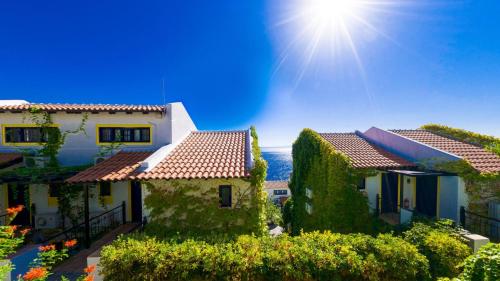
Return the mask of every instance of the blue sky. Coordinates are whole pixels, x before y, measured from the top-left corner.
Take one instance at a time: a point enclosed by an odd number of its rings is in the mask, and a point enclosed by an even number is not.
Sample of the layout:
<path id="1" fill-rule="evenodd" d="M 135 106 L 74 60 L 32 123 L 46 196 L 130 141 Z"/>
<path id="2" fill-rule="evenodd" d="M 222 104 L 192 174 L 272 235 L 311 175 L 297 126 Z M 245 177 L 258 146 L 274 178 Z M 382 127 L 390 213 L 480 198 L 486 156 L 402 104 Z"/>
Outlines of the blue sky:
<path id="1" fill-rule="evenodd" d="M 306 0 L 180 1 L 3 1 L 0 5 L 0 99 L 24 99 L 34 102 L 119 103 L 159 104 L 163 102 L 160 81 L 165 80 L 166 101 L 183 101 L 199 129 L 239 129 L 255 124 L 261 136 L 262 144 L 268 146 L 290 145 L 304 126 L 321 131 L 341 131 L 364 130 L 372 126 L 387 128 L 414 128 L 429 122 L 440 123 L 493 135 L 500 136 L 500 3 L 496 1 L 396 1 L 392 4 L 364 11 L 360 14 L 372 28 L 354 21 L 347 24 L 357 56 L 342 34 L 325 34 L 312 54 L 308 52 L 315 35 L 302 33 L 305 22 L 289 21 L 299 6 L 289 3 Z M 336 37 L 335 49 L 327 41 Z"/>

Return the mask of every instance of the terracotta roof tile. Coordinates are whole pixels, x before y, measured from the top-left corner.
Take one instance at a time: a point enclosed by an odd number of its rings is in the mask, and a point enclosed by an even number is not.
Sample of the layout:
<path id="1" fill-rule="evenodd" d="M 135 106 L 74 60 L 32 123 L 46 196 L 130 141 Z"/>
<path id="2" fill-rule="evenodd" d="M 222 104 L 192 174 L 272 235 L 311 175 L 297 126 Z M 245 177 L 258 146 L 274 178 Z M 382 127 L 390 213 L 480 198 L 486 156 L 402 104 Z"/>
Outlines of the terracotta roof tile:
<path id="1" fill-rule="evenodd" d="M 0 168 L 5 168 L 18 163 L 22 162 L 23 158 L 23 155 L 20 153 L 0 153 Z"/>
<path id="2" fill-rule="evenodd" d="M 289 188 L 288 183 L 289 185 L 288 181 L 266 181 L 264 187 L 266 189 L 284 189 Z"/>
<path id="3" fill-rule="evenodd" d="M 490 173 L 491 172 L 500 172 L 500 157 L 493 153 L 488 151 L 483 148 L 470 144 L 435 134 L 429 131 L 423 130 L 390 130 L 393 132 L 400 135 L 414 140 L 444 151 L 450 153 L 454 154 L 465 159 L 470 162 L 473 167 L 480 172 Z"/>
<path id="4" fill-rule="evenodd" d="M 166 106 L 160 105 L 123 105 L 101 104 L 37 104 L 29 103 L 31 104 L 7 105 L 0 105 L 0 111 L 25 111 L 31 108 L 38 108 L 42 110 L 49 111 L 55 111 L 78 112 L 161 112 L 165 111 Z"/>
<path id="5" fill-rule="evenodd" d="M 250 175 L 250 171 L 246 164 L 246 147 L 247 131 L 213 131 L 211 132 L 193 132 L 170 153 L 166 158 L 150 171 L 141 173 L 134 177 L 138 179 L 169 179 L 222 178 L 234 178 L 247 177 Z"/>
<path id="6" fill-rule="evenodd" d="M 118 181 L 125 180 L 139 167 L 140 163 L 152 154 L 151 152 L 120 152 L 115 155 L 86 170 L 81 172 L 67 180 L 68 183 L 86 183 L 102 181 Z"/>
<path id="7" fill-rule="evenodd" d="M 416 165 L 379 147 L 365 140 L 354 133 L 321 133 L 320 135 L 326 140 L 333 145 L 335 149 L 344 153 L 352 160 L 353 167 L 358 168 L 386 168 L 409 167 L 415 166 Z"/>

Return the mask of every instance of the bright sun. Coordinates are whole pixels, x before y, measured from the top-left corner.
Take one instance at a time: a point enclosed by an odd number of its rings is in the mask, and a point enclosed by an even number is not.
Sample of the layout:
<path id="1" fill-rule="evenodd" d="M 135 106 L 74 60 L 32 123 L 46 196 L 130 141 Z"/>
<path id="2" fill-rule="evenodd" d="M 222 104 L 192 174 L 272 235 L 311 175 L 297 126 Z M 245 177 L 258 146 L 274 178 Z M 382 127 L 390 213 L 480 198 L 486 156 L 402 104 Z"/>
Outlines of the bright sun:
<path id="1" fill-rule="evenodd" d="M 286 10 L 277 26 L 286 26 L 290 37 L 286 41 L 288 43 L 282 52 L 281 57 L 276 69 L 280 68 L 281 64 L 295 51 L 301 53 L 304 59 L 303 65 L 300 69 L 299 81 L 314 57 L 324 54 L 332 55 L 334 58 L 345 57 L 346 50 L 352 54 L 360 70 L 363 68 L 356 44 L 357 39 L 366 42 L 379 35 L 385 36 L 370 20 L 381 19 L 377 13 L 385 12 L 399 0 L 289 0 Z"/>

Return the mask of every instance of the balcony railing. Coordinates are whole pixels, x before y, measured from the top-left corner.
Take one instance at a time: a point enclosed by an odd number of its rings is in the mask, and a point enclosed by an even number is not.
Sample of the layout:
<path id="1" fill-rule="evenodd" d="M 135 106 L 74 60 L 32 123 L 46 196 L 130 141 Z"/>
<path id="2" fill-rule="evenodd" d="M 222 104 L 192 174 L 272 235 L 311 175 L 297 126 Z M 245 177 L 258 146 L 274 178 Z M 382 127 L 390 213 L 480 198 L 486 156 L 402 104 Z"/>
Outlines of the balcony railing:
<path id="1" fill-rule="evenodd" d="M 126 220 L 126 211 L 125 202 L 114 208 L 89 219 L 89 237 L 86 237 L 85 222 L 79 224 L 45 239 L 42 243 L 65 241 L 66 240 L 76 239 L 79 241 L 85 241 L 89 238 L 88 245 L 92 241 L 94 241 L 100 237 L 107 232 L 123 224 L 125 224 Z"/>
<path id="2" fill-rule="evenodd" d="M 478 214 L 468 211 L 463 207 L 461 207 L 460 212 L 460 222 L 463 228 L 473 233 L 476 233 L 487 237 L 491 240 L 495 242 L 500 242 L 500 220 L 496 218 L 486 216 Z"/>

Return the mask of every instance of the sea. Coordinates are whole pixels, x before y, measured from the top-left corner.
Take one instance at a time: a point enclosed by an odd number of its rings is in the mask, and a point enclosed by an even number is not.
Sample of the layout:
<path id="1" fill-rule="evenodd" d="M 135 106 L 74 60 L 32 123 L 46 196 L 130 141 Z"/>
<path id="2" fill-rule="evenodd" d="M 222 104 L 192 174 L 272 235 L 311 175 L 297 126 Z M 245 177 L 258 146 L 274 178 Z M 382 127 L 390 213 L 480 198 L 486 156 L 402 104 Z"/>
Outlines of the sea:
<path id="1" fill-rule="evenodd" d="M 262 155 L 264 159 L 268 162 L 268 171 L 266 180 L 271 181 L 287 181 L 289 178 L 292 171 L 292 147 L 261 147 Z"/>

